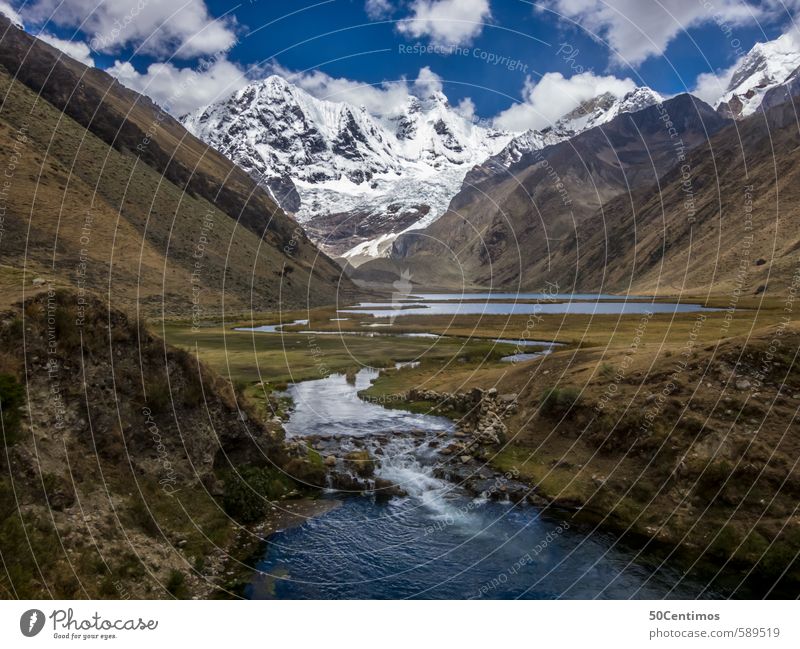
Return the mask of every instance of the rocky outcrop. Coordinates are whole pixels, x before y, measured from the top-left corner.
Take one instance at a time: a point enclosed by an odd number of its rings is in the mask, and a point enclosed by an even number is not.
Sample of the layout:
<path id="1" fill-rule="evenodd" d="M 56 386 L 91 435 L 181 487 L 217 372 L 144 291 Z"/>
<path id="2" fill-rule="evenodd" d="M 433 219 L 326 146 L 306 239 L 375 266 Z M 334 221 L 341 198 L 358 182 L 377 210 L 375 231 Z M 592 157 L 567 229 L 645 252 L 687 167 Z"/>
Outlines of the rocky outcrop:
<path id="1" fill-rule="evenodd" d="M 453 446 L 445 448 L 442 453 L 454 454 L 460 449 L 467 449 L 479 446 L 502 444 L 506 439 L 508 430 L 504 420 L 517 412 L 516 394 L 508 394 L 500 395 L 495 388 L 486 389 L 475 388 L 467 392 L 448 393 L 416 389 L 409 391 L 405 396 L 408 401 L 416 401 L 435 402 L 437 411 L 451 410 L 457 413 L 463 413 L 456 421 L 456 437 L 462 439 Z"/>
<path id="2" fill-rule="evenodd" d="M 27 597 L 203 597 L 215 589 L 226 547 L 210 541 L 207 534 L 235 527 L 220 502 L 232 470 L 250 466 L 269 473 L 285 462 L 280 422 L 263 422 L 229 383 L 187 353 L 173 348 L 98 299 L 65 291 L 49 291 L 27 301 L 23 309 L 0 314 L 0 372 L 4 402 L 13 385 L 24 385 L 27 405 L 16 407 L 21 417 L 5 440 L 6 452 L 0 460 L 0 554 L 16 557 L 12 591 Z M 74 557 L 104 557 L 103 563 L 83 561 L 76 567 Z M 24 551 L 18 546 L 19 534 L 31 539 Z"/>

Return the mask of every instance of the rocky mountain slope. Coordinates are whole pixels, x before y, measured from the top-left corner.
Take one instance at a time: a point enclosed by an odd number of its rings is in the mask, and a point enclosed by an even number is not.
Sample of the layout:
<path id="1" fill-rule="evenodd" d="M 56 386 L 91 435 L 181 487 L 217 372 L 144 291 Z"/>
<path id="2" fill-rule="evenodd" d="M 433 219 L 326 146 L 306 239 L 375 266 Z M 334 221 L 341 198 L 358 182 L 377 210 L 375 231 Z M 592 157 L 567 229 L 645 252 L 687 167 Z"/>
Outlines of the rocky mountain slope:
<path id="1" fill-rule="evenodd" d="M 90 297 L 79 306 L 75 292 L 58 290 L 29 299 L 21 308 L 0 312 L 0 400 L 3 406 L 3 449 L 0 467 L 0 598 L 158 598 L 206 596 L 225 581 L 221 569 L 237 533 L 237 524 L 224 504 L 226 495 L 237 491 L 237 471 L 256 470 L 281 478 L 276 467 L 287 461 L 282 445 L 283 431 L 279 423 L 263 422 L 229 385 L 188 353 L 172 349 L 123 314 Z M 277 483 L 293 490 L 292 480 Z M 280 489 L 268 497 L 280 498 Z"/>
<path id="2" fill-rule="evenodd" d="M 149 315 L 219 320 L 225 312 L 299 307 L 334 302 L 338 293 L 354 287 L 242 169 L 194 137 L 146 98 L 123 88 L 105 73 L 84 67 L 0 18 L 0 93 L 0 156 L 4 161 L 0 231 L 0 430 L 4 452 L 0 458 L 0 598 L 179 598 L 231 594 L 227 561 L 245 557 L 237 554 L 239 538 L 268 533 L 304 509 L 302 497 L 315 471 L 308 458 L 286 449 L 274 399 L 253 407 L 237 388 L 188 353 L 171 348 L 143 324 Z"/>
<path id="3" fill-rule="evenodd" d="M 684 163 L 663 175 L 657 184 L 614 199 L 602 207 L 607 217 L 603 233 L 586 229 L 578 243 L 584 252 L 576 272 L 585 288 L 604 285 L 644 293 L 673 293 L 724 294 L 734 305 L 739 295 L 783 294 L 798 287 L 797 252 L 800 247 L 800 164 L 800 134 L 797 127 L 798 94 L 786 97 L 796 87 L 790 84 L 766 93 L 763 110 L 727 127 L 689 153 Z"/>
<path id="4" fill-rule="evenodd" d="M 7 304 L 20 298 L 22 279 L 15 270 L 25 268 L 27 290 L 34 290 L 30 282 L 38 277 L 108 295 L 116 306 L 148 312 L 220 317 L 224 300 L 227 310 L 268 309 L 334 302 L 338 291 L 347 291 L 351 286 L 334 263 L 320 252 L 246 172 L 193 136 L 148 99 L 123 87 L 105 72 L 87 68 L 0 18 L 0 83 L 4 98 L 0 119 L 2 156 L 16 161 L 12 180 L 5 196 L 2 289 Z"/>
<path id="5" fill-rule="evenodd" d="M 800 202 L 797 158 L 800 144 L 796 120 L 799 86 L 795 78 L 764 93 L 763 103 L 753 116 L 727 123 L 708 106 L 685 95 L 622 118 L 522 160 L 513 177 L 500 181 L 495 169 L 473 172 L 475 185 L 454 198 L 449 212 L 421 236 L 404 235 L 395 245 L 396 259 L 371 263 L 358 269 L 356 276 L 365 281 L 390 281 L 406 268 L 415 268 L 417 282 L 449 287 L 494 286 L 540 290 L 551 281 L 563 290 L 665 294 L 689 293 L 727 296 L 734 303 L 739 295 L 783 294 L 797 284 L 796 252 L 800 246 Z M 678 138 L 664 137 L 657 126 L 664 108 L 677 126 Z M 445 263 L 444 248 L 455 251 L 450 264 Z"/>
<path id="6" fill-rule="evenodd" d="M 800 68 L 800 46 L 797 35 L 789 32 L 772 41 L 756 44 L 742 60 L 733 73 L 725 93 L 718 103 L 717 108 L 723 116 L 739 119 L 755 114 L 767 92 L 785 82 Z"/>
<path id="7" fill-rule="evenodd" d="M 622 97 L 617 97 L 611 93 L 604 93 L 590 100 L 583 102 L 577 107 L 557 120 L 553 125 L 541 130 L 530 130 L 514 137 L 500 153 L 482 162 L 481 167 L 485 169 L 494 168 L 501 173 L 516 166 L 527 156 L 533 152 L 569 139 L 583 132 L 607 123 L 619 115 L 638 111 L 663 101 L 663 97 L 648 87 L 640 87 Z M 473 178 L 469 173 L 464 181 L 469 184 Z"/>
<path id="8" fill-rule="evenodd" d="M 359 268 L 354 276 L 361 280 L 381 279 L 411 267 L 417 274 L 417 281 L 445 287 L 498 287 L 539 289 L 547 279 L 559 281 L 566 291 L 581 284 L 575 274 L 577 259 L 588 253 L 576 245 L 589 233 L 601 236 L 614 216 L 602 207 L 615 196 L 624 197 L 639 188 L 649 188 L 694 147 L 702 143 L 727 123 L 711 107 L 688 95 L 682 95 L 633 113 L 620 115 L 571 139 L 520 155 L 508 168 L 503 165 L 503 160 L 493 159 L 473 170 L 445 216 L 418 235 L 408 232 L 395 243 L 392 260 L 371 262 Z"/>

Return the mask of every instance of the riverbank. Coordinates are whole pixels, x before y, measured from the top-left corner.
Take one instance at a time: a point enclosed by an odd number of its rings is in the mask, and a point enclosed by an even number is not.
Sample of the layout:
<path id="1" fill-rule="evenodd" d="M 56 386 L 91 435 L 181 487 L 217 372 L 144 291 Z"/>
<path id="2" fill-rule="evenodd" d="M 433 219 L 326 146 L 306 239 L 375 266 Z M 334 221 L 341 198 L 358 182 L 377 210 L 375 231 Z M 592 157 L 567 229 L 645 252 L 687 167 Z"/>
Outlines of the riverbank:
<path id="1" fill-rule="evenodd" d="M 470 374 L 460 370 L 430 378 L 428 383 L 441 393 L 466 392 L 481 387 L 515 395 L 517 411 L 504 420 L 508 430 L 506 439 L 489 450 L 460 449 L 459 479 L 490 466 L 498 476 L 515 471 L 535 499 L 599 529 L 613 531 L 647 547 L 666 548 L 666 557 L 681 557 L 686 566 L 712 568 L 712 577 L 739 574 L 743 583 L 776 582 L 778 590 L 798 581 L 797 554 L 800 550 L 800 518 L 798 514 L 800 440 L 791 431 L 800 399 L 800 376 L 794 356 L 800 342 L 797 326 L 763 328 L 746 340 L 733 338 L 718 344 L 660 348 L 642 347 L 614 350 L 566 350 L 508 368 Z M 419 374 L 410 373 L 379 379 L 367 394 L 376 399 L 387 388 L 418 400 L 419 392 L 404 392 L 401 384 L 418 385 Z M 430 394 L 410 406 L 434 408 L 452 398 L 432 399 Z"/>
<path id="2" fill-rule="evenodd" d="M 239 528 L 235 539 L 228 550 L 224 553 L 225 559 L 219 571 L 219 578 L 208 582 L 205 589 L 201 589 L 192 595 L 195 600 L 210 597 L 221 599 L 234 599 L 243 597 L 249 584 L 258 583 L 259 590 L 265 597 L 274 592 L 275 582 L 280 575 L 259 574 L 256 565 L 265 550 L 273 535 L 305 524 L 311 519 L 327 513 L 342 505 L 341 501 L 333 498 L 325 498 L 318 497 L 283 501 L 272 504 L 267 517 L 255 524 Z"/>

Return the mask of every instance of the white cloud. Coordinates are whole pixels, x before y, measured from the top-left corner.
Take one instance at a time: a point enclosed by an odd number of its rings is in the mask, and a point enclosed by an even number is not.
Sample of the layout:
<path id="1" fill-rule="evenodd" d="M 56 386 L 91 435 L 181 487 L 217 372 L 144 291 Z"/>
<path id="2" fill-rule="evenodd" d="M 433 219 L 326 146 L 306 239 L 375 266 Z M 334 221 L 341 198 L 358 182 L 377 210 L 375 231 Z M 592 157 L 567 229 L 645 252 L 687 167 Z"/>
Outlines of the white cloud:
<path id="1" fill-rule="evenodd" d="M 469 97 L 465 97 L 455 106 L 454 110 L 467 120 L 472 121 L 475 119 L 475 112 L 476 108 L 473 100 Z"/>
<path id="2" fill-rule="evenodd" d="M 403 108 L 411 95 L 424 97 L 442 91 L 442 79 L 427 66 L 421 68 L 416 79 L 410 82 L 404 78 L 396 81 L 390 81 L 372 85 L 339 77 L 333 77 L 321 71 L 294 72 L 274 62 L 266 68 L 265 72 L 281 76 L 317 98 L 337 102 L 344 102 L 358 106 L 363 106 L 372 114 L 380 117 L 395 114 Z"/>
<path id="3" fill-rule="evenodd" d="M 398 23 L 397 28 L 401 33 L 416 38 L 429 37 L 432 43 L 445 47 L 451 47 L 467 44 L 480 34 L 483 28 L 483 23 L 491 19 L 491 12 L 488 0 L 413 0 L 411 6 L 412 16 Z"/>
<path id="4" fill-rule="evenodd" d="M 621 97 L 634 89 L 636 85 L 630 78 L 622 79 L 612 76 L 598 76 L 591 72 L 586 72 L 566 78 L 559 72 L 545 74 L 536 84 L 529 77 L 523 90 L 523 102 L 512 106 L 499 114 L 495 119 L 495 125 L 500 128 L 512 131 L 523 131 L 527 129 L 541 129 L 551 125 L 558 119 L 584 102 L 600 94 L 608 92 Z"/>
<path id="5" fill-rule="evenodd" d="M 421 97 L 427 97 L 437 93 L 443 92 L 443 85 L 441 77 L 431 70 L 428 65 L 420 69 L 417 77 L 413 84 L 414 90 L 414 94 Z"/>
<path id="6" fill-rule="evenodd" d="M 391 16 L 394 11 L 394 7 L 390 0 L 366 0 L 365 5 L 365 10 L 368 16 L 372 20 L 382 20 Z"/>
<path id="7" fill-rule="evenodd" d="M 270 73 L 284 77 L 291 83 L 301 88 L 313 96 L 322 99 L 335 102 L 345 102 L 357 106 L 365 106 L 370 113 L 377 115 L 388 115 L 396 111 L 404 105 L 409 96 L 407 83 L 403 80 L 372 85 L 340 77 L 333 77 L 318 70 L 303 72 L 294 72 L 278 64 L 272 64 L 266 69 Z"/>
<path id="8" fill-rule="evenodd" d="M 6 16 L 11 22 L 13 24 L 22 29 L 24 29 L 24 25 L 21 17 L 17 11 L 6 1 L 0 0 L 0 13 Z"/>
<path id="9" fill-rule="evenodd" d="M 659 2 L 636 0 L 547 0 L 546 6 L 568 18 L 576 21 L 597 36 L 604 38 L 615 53 L 613 59 L 619 65 L 638 65 L 650 56 L 663 54 L 667 46 L 681 31 L 713 20 L 724 21 L 730 24 L 739 24 L 762 15 L 762 9 L 746 3 L 742 0 L 714 0 L 710 11 L 701 0 L 663 0 Z"/>
<path id="10" fill-rule="evenodd" d="M 61 39 L 55 36 L 44 33 L 40 33 L 36 37 L 45 42 L 58 49 L 70 57 L 87 66 L 94 67 L 94 61 L 91 56 L 91 51 L 89 47 L 86 43 Z"/>
<path id="11" fill-rule="evenodd" d="M 703 73 L 699 74 L 695 82 L 695 86 L 691 91 L 692 94 L 713 106 L 715 105 L 726 91 L 731 80 L 733 74 L 738 64 L 738 62 L 729 68 L 715 73 Z"/>
<path id="12" fill-rule="evenodd" d="M 179 116 L 198 108 L 225 98 L 248 83 L 245 72 L 229 61 L 221 59 L 195 70 L 189 67 L 179 68 L 170 63 L 156 63 L 150 65 L 145 73 L 139 73 L 131 63 L 118 61 L 106 71 L 126 86 L 150 97 L 174 116 Z"/>
<path id="13" fill-rule="evenodd" d="M 139 52 L 159 56 L 174 56 L 185 59 L 226 50 L 236 44 L 235 21 L 230 17 L 217 21 L 211 16 L 203 0 L 183 0 L 173 3 L 160 0 L 70 0 L 34 0 L 23 7 L 23 15 L 27 21 L 39 24 L 49 20 L 60 26 L 78 28 L 87 36 L 86 40 L 93 49 L 104 52 L 114 52 L 126 45 L 139 47 Z"/>

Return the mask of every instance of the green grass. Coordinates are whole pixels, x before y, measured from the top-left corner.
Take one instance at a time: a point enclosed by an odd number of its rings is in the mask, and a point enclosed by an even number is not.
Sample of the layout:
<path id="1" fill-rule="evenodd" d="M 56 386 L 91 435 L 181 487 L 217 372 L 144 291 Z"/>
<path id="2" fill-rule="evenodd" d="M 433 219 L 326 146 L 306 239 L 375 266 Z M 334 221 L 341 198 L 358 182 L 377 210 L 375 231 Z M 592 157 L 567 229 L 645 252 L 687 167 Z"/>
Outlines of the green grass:
<path id="1" fill-rule="evenodd" d="M 549 497 L 583 502 L 588 499 L 593 490 L 587 479 L 581 475 L 577 475 L 574 469 L 555 468 L 546 463 L 529 449 L 520 447 L 507 446 L 492 457 L 491 462 L 493 467 L 503 473 L 517 474 L 523 480 L 536 487 L 544 494 Z"/>
<path id="2" fill-rule="evenodd" d="M 281 335 L 235 331 L 215 327 L 193 332 L 189 326 L 167 322 L 164 326 L 165 337 L 169 343 L 188 350 L 197 350 L 201 359 L 224 376 L 250 383 L 260 381 L 276 384 L 321 378 L 333 373 L 343 373 L 357 366 L 390 367 L 396 362 L 416 360 L 420 358 L 452 364 L 494 362 L 515 351 L 515 346 L 506 344 L 495 344 L 492 340 L 449 338 L 434 340 L 423 338 L 405 338 L 396 336 L 314 335 L 288 333 Z"/>

